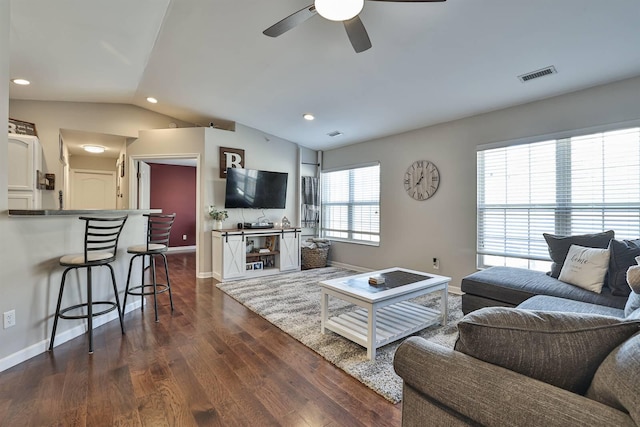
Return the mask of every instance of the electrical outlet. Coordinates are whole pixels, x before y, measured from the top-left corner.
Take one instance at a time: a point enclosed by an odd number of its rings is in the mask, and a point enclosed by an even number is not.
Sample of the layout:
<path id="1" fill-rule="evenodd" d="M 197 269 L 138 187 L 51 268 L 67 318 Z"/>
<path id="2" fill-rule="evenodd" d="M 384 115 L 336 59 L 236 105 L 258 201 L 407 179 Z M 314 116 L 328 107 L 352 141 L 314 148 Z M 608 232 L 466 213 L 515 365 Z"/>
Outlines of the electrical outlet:
<path id="1" fill-rule="evenodd" d="M 182 234 L 182 239 L 185 240 L 187 240 L 187 236 L 185 233 L 183 236 Z"/>
<path id="2" fill-rule="evenodd" d="M 11 311 L 4 312 L 4 329 L 15 326 L 16 323 L 15 310 L 9 310 Z"/>
<path id="3" fill-rule="evenodd" d="M 435 257 L 433 259 L 433 267 L 435 270 L 439 270 L 439 259 Z"/>

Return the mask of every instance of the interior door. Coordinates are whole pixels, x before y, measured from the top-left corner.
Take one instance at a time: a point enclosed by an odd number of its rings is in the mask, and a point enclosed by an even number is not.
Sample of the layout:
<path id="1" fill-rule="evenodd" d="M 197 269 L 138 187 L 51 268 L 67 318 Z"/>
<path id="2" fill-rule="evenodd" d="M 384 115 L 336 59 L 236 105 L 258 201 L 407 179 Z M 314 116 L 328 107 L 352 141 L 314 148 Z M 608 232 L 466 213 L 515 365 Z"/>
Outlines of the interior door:
<path id="1" fill-rule="evenodd" d="M 115 172 L 111 171 L 87 170 L 75 170 L 71 169 L 71 192 L 70 209 L 116 209 L 116 183 Z"/>

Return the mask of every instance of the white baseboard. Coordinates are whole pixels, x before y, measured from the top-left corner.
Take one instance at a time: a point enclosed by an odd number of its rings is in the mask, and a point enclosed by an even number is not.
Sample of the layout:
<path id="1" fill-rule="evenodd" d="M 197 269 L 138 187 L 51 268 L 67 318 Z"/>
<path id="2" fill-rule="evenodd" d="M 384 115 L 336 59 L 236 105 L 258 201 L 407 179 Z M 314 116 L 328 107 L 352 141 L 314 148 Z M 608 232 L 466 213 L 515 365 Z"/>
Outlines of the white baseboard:
<path id="1" fill-rule="evenodd" d="M 359 272 L 365 272 L 374 271 L 374 270 L 353 265 L 332 261 L 328 261 L 327 265 L 332 267 L 336 267 L 343 268 L 356 271 Z"/>
<path id="2" fill-rule="evenodd" d="M 196 277 L 202 279 L 212 278 L 214 277 L 212 272 L 204 272 L 196 274 Z"/>
<path id="3" fill-rule="evenodd" d="M 185 246 L 169 247 L 166 252 L 172 252 L 170 253 L 179 252 L 195 252 L 196 250 L 196 246 L 195 245 L 191 246 Z"/>
<path id="4" fill-rule="evenodd" d="M 42 353 L 46 352 L 48 349 L 50 337 L 10 355 L 0 360 L 0 372 L 4 371 Z M 56 335 L 54 348 L 70 340 L 86 333 L 88 328 L 86 324 L 82 324 Z M 95 317 L 93 321 L 93 328 L 95 329 L 113 320 L 118 319 L 118 315 L 115 310 L 99 317 Z M 125 313 L 130 312 L 141 307 L 140 299 L 135 299 L 137 300 L 130 304 L 125 309 Z"/>

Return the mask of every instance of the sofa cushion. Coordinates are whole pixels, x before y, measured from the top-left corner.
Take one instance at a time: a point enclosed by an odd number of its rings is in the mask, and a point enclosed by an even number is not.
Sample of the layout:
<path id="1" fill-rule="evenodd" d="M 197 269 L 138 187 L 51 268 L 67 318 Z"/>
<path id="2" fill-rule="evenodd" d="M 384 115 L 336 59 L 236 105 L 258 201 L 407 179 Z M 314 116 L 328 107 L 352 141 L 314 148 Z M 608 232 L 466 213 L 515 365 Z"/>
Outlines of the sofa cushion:
<path id="1" fill-rule="evenodd" d="M 548 311 L 561 312 L 580 313 L 593 314 L 621 318 L 625 318 L 624 310 L 616 308 L 567 299 L 543 295 L 539 295 L 530 298 L 517 306 L 518 309 L 522 309 L 538 311 Z"/>
<path id="2" fill-rule="evenodd" d="M 507 303 L 501 305 L 510 305 L 515 306 L 536 295 L 548 295 L 623 309 L 627 301 L 627 297 L 613 296 L 609 288 L 603 288 L 601 293 L 597 294 L 572 285 L 567 284 L 551 277 L 542 272 L 514 267 L 491 267 L 466 276 L 461 283 L 461 288 L 465 295 L 463 295 L 463 301 L 471 294 L 495 301 Z"/>
<path id="3" fill-rule="evenodd" d="M 614 238 L 615 232 L 610 230 L 602 233 L 568 236 L 560 236 L 546 233 L 542 233 L 547 243 L 549 254 L 553 262 L 551 268 L 550 277 L 558 278 L 568 252 L 572 244 L 587 247 L 604 249 L 608 247 L 610 242 Z"/>
<path id="4" fill-rule="evenodd" d="M 585 289 L 593 292 L 600 293 L 604 284 L 604 280 L 609 266 L 610 253 L 609 249 L 589 248 L 577 245 L 571 245 L 559 276 L 559 280 Z"/>
<path id="5" fill-rule="evenodd" d="M 629 413 L 635 423 L 640 425 L 640 334 L 636 334 L 631 338 L 627 340 L 609 354 L 597 370 L 586 394 L 589 398 Z"/>
<path id="6" fill-rule="evenodd" d="M 611 289 L 613 295 L 627 296 L 630 290 L 626 278 L 627 271 L 629 267 L 636 265 L 635 257 L 640 256 L 640 239 L 636 240 L 618 240 L 612 239 L 610 245 L 610 261 L 607 286 Z"/>
<path id="7" fill-rule="evenodd" d="M 501 366 L 505 368 L 573 392 L 582 394 L 586 391 L 597 368 L 612 350 L 632 335 L 640 330 L 640 321 L 627 321 L 611 317 L 596 315 L 569 313 L 534 311 L 510 308 L 491 307 L 478 310 L 467 315 L 458 323 L 459 335 L 455 345 L 456 350 L 489 363 Z"/>

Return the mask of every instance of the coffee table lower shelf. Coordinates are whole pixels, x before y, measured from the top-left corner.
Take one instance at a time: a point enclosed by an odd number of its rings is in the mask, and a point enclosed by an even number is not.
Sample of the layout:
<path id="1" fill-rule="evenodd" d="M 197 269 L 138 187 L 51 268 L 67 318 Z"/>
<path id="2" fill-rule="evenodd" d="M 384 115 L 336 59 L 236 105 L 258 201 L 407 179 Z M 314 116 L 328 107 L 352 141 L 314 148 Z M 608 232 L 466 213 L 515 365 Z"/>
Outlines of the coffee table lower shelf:
<path id="1" fill-rule="evenodd" d="M 375 335 L 375 343 L 371 346 L 375 349 L 430 326 L 438 324 L 442 321 L 442 312 L 406 301 L 402 301 L 376 310 Z M 353 311 L 329 318 L 324 327 L 366 348 L 371 348 L 368 339 L 369 323 L 370 319 L 366 309 L 360 308 Z"/>

